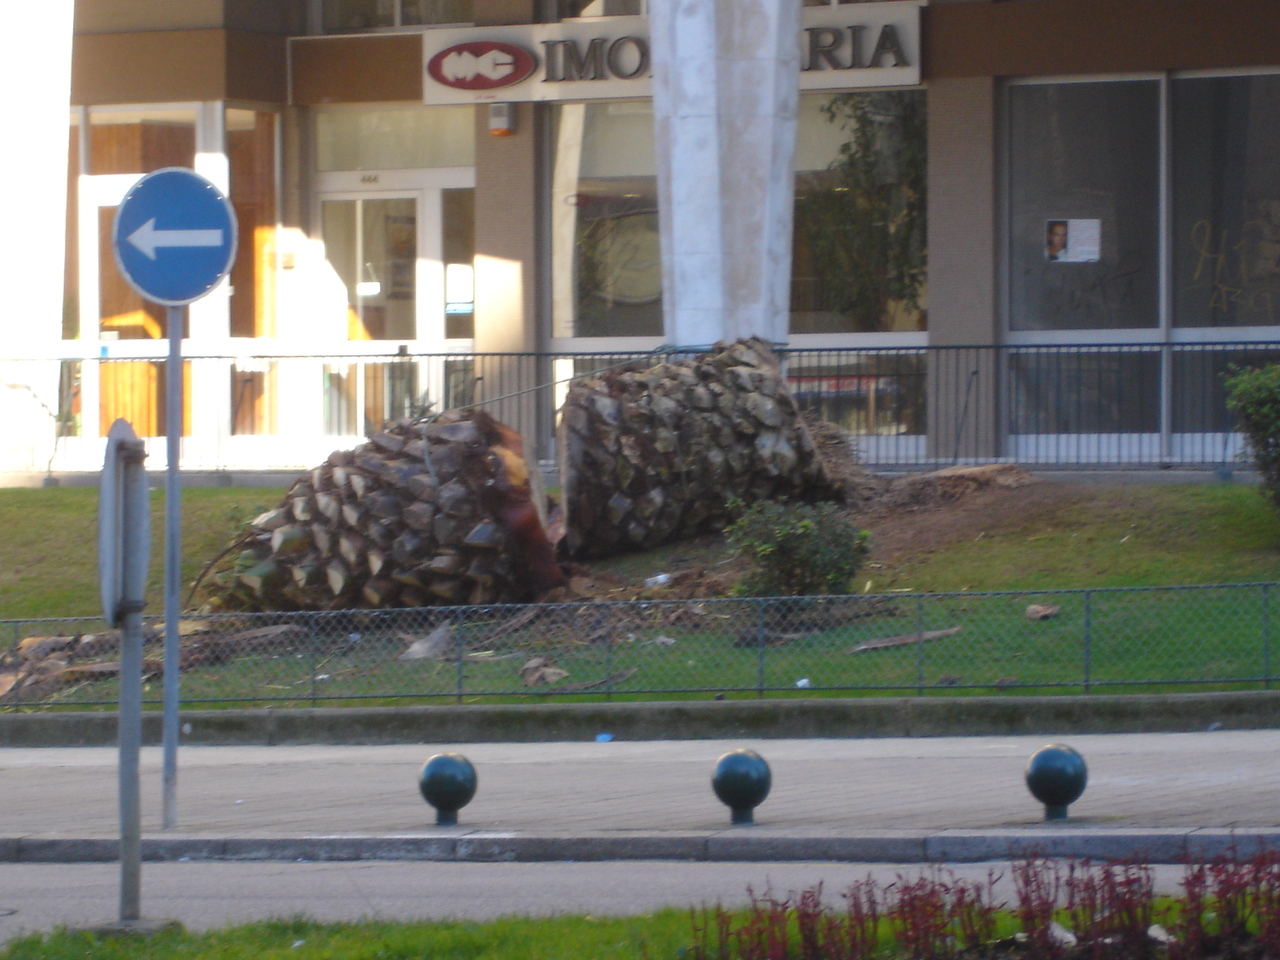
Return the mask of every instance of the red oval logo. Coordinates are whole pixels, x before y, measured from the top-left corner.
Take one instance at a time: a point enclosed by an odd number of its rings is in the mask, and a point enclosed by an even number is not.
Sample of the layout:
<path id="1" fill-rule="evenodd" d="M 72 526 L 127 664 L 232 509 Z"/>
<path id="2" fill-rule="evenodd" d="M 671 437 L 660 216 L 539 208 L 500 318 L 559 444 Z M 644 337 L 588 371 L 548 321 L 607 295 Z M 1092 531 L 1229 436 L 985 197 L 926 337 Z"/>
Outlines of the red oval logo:
<path id="1" fill-rule="evenodd" d="M 530 52 L 516 45 L 495 41 L 473 41 L 452 46 L 441 51 L 431 58 L 427 66 L 428 74 L 441 85 L 464 90 L 486 90 L 500 88 L 518 83 L 530 76 L 538 64 Z"/>

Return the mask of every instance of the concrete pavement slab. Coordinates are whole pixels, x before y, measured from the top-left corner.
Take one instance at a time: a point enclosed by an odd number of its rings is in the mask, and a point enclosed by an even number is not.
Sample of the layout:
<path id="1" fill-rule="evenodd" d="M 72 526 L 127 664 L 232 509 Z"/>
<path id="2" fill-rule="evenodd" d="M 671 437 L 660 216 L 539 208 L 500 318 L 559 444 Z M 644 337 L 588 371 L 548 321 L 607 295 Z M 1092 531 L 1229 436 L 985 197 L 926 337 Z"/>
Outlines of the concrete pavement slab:
<path id="1" fill-rule="evenodd" d="M 1269 844 L 1280 823 L 1280 730 L 1166 734 L 1092 734 L 1068 738 L 1089 764 L 1089 784 L 1066 823 L 1049 825 L 1022 780 L 1027 758 L 1050 739 L 1042 736 L 767 740 L 403 744 L 375 746 L 183 747 L 179 760 L 178 829 L 160 830 L 160 752 L 154 747 L 143 750 L 143 829 L 150 858 L 496 860 L 513 862 L 542 859 L 967 860 L 1000 857 L 1028 848 L 1092 857 L 1145 852 L 1154 859 L 1173 860 L 1193 851 L 1221 851 L 1231 838 Z M 61 862 L 113 860 L 118 832 L 116 751 L 110 748 L 0 748 L 0 860 Z M 759 751 L 772 765 L 773 791 L 756 812 L 756 827 L 730 828 L 728 811 L 711 793 L 710 776 L 718 756 L 741 746 Z M 416 788 L 416 774 L 431 754 L 462 751 L 477 768 L 480 789 L 455 828 L 439 828 Z"/>

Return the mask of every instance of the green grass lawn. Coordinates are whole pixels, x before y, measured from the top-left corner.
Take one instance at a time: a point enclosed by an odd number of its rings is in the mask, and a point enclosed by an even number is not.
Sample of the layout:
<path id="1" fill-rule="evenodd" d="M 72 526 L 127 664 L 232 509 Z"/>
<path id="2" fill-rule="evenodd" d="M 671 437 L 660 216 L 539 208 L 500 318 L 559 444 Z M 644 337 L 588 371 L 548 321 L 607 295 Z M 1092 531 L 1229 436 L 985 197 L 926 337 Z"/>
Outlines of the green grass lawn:
<path id="1" fill-rule="evenodd" d="M 166 931 L 151 937 L 99 937 L 86 933 L 63 931 L 17 939 L 0 951 L 0 960 L 261 960 L 422 960 L 426 958 L 464 958 L 468 960 L 563 960 L 570 957 L 598 960 L 652 960 L 675 957 L 690 944 L 691 930 L 688 911 L 670 910 L 627 918 L 560 917 L 547 919 L 509 918 L 482 923 L 472 922 L 401 923 L 377 922 L 323 924 L 302 919 L 247 924 L 205 933 Z"/>
<path id="2" fill-rule="evenodd" d="M 94 488 L 60 488 L 0 488 L 0 605 L 0 619 L 100 616 L 101 610 L 97 574 L 97 525 L 98 491 Z M 182 491 L 183 584 L 189 585 L 205 563 L 223 549 L 238 525 L 279 502 L 285 492 L 280 489 L 228 488 L 195 488 Z M 163 602 L 164 490 L 151 490 L 152 545 L 148 597 L 150 613 L 161 613 Z"/>
<path id="3" fill-rule="evenodd" d="M 189 670 L 182 679 L 186 704 L 330 705 L 356 700 L 370 704 L 674 698 L 769 695 L 1050 693 L 1089 689 L 1219 689 L 1266 684 L 1280 671 L 1271 623 L 1280 624 L 1273 588 L 1244 584 L 1280 581 L 1280 521 L 1253 488 L 1225 485 L 1100 488 L 1020 514 L 994 517 L 983 530 L 868 572 L 885 592 L 861 610 L 816 600 L 785 610 L 737 600 L 564 607 L 509 630 L 518 609 L 469 616 L 461 634 L 469 659 L 400 661 L 406 637 L 421 637 L 458 613 L 440 608 L 405 612 L 299 615 L 305 636 L 286 649 L 242 654 L 230 662 Z M 10 533 L 0 543 L 0 619 L 74 615 L 87 618 L 58 631 L 99 630 L 95 551 L 96 490 L 0 490 L 0 520 Z M 279 500 L 280 490 L 204 489 L 184 491 L 184 582 L 190 581 L 245 520 Z M 600 565 L 632 579 L 724 558 L 723 545 L 703 539 Z M 118 697 L 113 680 L 67 687 L 52 705 L 111 704 Z M 163 495 L 153 494 L 154 541 L 149 615 L 160 615 Z M 569 675 L 550 687 L 524 687 L 519 668 L 534 656 L 548 657 Z M 850 654 L 856 645 L 912 632 L 960 629 L 935 641 Z M 1062 611 L 1049 621 L 1031 622 L 1024 615 L 1029 603 L 1057 603 Z M 0 645 L 6 646 L 41 628 L 0 624 Z M 1198 585 L 1204 589 L 1112 592 L 1104 588 Z M 557 688 L 619 678 L 586 690 L 557 692 Z M 250 618 L 233 618 L 227 632 L 259 625 Z M 158 683 L 146 695 L 159 699 Z"/>
<path id="4" fill-rule="evenodd" d="M 1253 486 L 1238 484 L 1102 486 L 1074 488 L 1081 498 L 1069 497 L 1036 510 L 995 520 L 990 527 L 937 551 L 893 566 L 888 572 L 868 571 L 878 590 L 890 587 L 939 592 L 1082 587 L 1159 586 L 1280 580 L 1280 517 Z"/>

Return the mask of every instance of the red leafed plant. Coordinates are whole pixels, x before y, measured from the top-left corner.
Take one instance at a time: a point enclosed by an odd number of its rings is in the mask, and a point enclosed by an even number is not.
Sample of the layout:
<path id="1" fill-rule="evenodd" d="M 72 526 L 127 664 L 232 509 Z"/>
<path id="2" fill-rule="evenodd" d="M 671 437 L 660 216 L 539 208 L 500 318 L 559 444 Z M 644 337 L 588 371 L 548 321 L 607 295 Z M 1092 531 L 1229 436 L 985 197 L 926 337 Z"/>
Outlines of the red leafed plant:
<path id="1" fill-rule="evenodd" d="M 690 960 L 1280 960 L 1280 854 L 1265 851 L 1247 859 L 1234 856 L 1186 865 L 1179 896 L 1168 901 L 1157 900 L 1152 867 L 1136 860 L 1099 863 L 1030 855 L 1012 864 L 1013 901 L 1008 904 L 995 899 L 1000 874 L 990 870 L 984 882 L 962 881 L 949 871 L 935 867 L 913 878 L 900 873 L 891 884 L 879 884 L 871 875 L 847 888 L 843 912 L 823 905 L 823 884 L 780 898 L 768 890 L 759 898 L 749 889 L 750 907 L 736 914 L 719 906 L 692 911 L 693 942 L 685 954 Z M 1016 936 L 998 939 L 1001 927 L 1019 926 Z"/>

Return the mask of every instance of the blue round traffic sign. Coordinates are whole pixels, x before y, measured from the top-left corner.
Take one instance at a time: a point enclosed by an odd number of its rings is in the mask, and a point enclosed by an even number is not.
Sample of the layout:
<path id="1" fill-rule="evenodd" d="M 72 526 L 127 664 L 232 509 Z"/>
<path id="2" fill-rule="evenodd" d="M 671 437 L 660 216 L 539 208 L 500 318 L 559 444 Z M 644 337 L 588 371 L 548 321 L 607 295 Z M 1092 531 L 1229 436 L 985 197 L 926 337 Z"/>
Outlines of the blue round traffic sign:
<path id="1" fill-rule="evenodd" d="M 147 300 L 170 306 L 186 305 L 208 294 L 229 271 L 237 248 L 237 223 L 231 204 L 214 184 L 188 168 L 163 168 L 145 176 L 128 191 L 117 210 L 112 237 L 117 265 L 129 285 Z"/>

